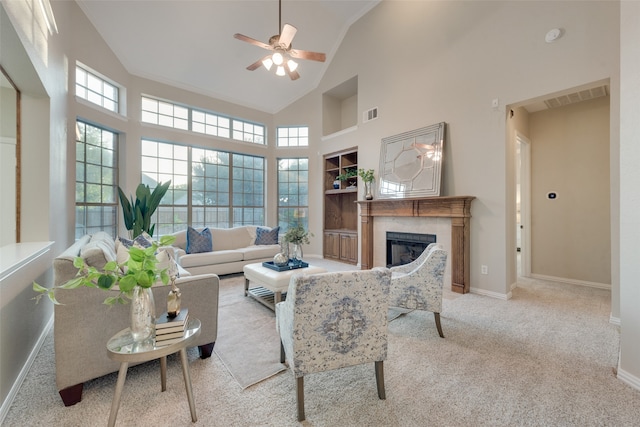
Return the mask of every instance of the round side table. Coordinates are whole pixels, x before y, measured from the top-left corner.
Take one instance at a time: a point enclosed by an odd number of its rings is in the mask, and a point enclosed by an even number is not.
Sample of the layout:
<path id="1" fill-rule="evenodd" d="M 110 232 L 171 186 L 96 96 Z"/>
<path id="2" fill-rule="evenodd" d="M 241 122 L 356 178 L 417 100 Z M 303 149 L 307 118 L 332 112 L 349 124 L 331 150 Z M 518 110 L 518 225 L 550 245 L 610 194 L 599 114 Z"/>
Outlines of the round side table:
<path id="1" fill-rule="evenodd" d="M 186 352 L 186 348 L 194 343 L 201 331 L 201 321 L 192 317 L 188 322 L 183 338 L 179 341 L 165 346 L 156 347 L 154 339 L 150 339 L 142 342 L 134 342 L 129 328 L 120 331 L 107 342 L 107 350 L 109 358 L 121 363 L 117 381 L 116 388 L 111 407 L 108 426 L 114 427 L 129 364 L 143 362 L 160 359 L 161 369 L 161 391 L 166 391 L 166 372 L 167 364 L 166 357 L 179 351 L 182 364 L 182 368 L 192 421 L 197 421 L 188 361 Z"/>

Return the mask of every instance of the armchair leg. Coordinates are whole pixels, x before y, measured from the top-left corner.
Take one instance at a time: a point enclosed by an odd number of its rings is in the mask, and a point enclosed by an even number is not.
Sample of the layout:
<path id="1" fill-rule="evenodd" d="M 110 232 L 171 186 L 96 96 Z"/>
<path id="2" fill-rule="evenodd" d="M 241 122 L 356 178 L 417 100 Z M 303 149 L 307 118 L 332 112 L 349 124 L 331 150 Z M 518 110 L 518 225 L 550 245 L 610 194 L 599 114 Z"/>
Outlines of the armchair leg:
<path id="1" fill-rule="evenodd" d="M 382 400 L 386 399 L 385 389 L 384 382 L 384 378 L 383 361 L 375 361 L 375 369 L 377 388 L 379 398 Z"/>
<path id="2" fill-rule="evenodd" d="M 281 339 L 280 342 L 280 363 L 285 363 L 285 352 L 284 347 Z"/>
<path id="3" fill-rule="evenodd" d="M 445 338 L 442 330 L 440 318 L 440 313 L 438 313 L 434 312 L 435 321 L 436 325 L 439 335 L 441 338 Z"/>
<path id="4" fill-rule="evenodd" d="M 297 403 L 298 421 L 301 422 L 305 420 L 304 401 L 304 382 L 303 377 L 299 377 L 296 379 L 297 399 Z"/>

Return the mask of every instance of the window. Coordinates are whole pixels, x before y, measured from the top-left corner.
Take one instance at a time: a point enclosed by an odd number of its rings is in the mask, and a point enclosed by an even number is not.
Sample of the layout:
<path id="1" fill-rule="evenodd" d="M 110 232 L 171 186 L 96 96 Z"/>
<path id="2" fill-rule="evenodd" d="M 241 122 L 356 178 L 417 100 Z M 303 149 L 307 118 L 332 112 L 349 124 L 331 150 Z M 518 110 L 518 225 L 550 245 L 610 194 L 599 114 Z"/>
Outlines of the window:
<path id="1" fill-rule="evenodd" d="M 264 126 L 252 123 L 239 120 L 233 120 L 233 139 L 241 141 L 250 142 L 260 144 L 264 144 L 265 140 L 264 136 L 265 134 L 265 130 Z"/>
<path id="2" fill-rule="evenodd" d="M 228 118 L 209 113 L 201 112 L 203 111 L 193 110 L 192 115 L 192 131 L 225 138 L 230 138 L 230 124 L 231 120 Z"/>
<path id="3" fill-rule="evenodd" d="M 187 130 L 189 129 L 189 111 L 187 108 L 171 103 L 145 97 L 142 97 L 142 122 L 150 123 L 154 124 L 178 129 Z"/>
<path id="4" fill-rule="evenodd" d="M 85 234 L 90 234 L 100 231 L 104 231 L 115 237 L 117 233 L 117 178 L 118 174 L 117 161 L 118 134 L 77 120 L 76 130 L 76 240 Z"/>
<path id="5" fill-rule="evenodd" d="M 277 147 L 285 147 L 308 146 L 308 126 L 299 126 L 297 127 L 277 127 Z"/>
<path id="6" fill-rule="evenodd" d="M 301 224 L 308 230 L 308 183 L 309 179 L 308 172 L 308 158 L 284 158 L 278 160 L 278 223 L 282 232 L 286 232 L 289 226 Z"/>
<path id="7" fill-rule="evenodd" d="M 250 122 L 192 108 L 143 96 L 142 101 L 142 122 L 196 132 L 223 138 L 227 138 L 264 145 L 265 141 L 265 126 Z"/>
<path id="8" fill-rule="evenodd" d="M 76 64 L 76 96 L 102 107 L 113 112 L 119 112 L 119 88 L 113 84 L 98 76 L 98 75 Z"/>
<path id="9" fill-rule="evenodd" d="M 188 146 L 172 143 L 142 140 L 142 182 L 154 189 L 160 182 L 173 181 L 156 214 L 157 227 L 160 236 L 186 229 L 188 224 L 194 227 L 212 227 L 227 228 L 240 225 L 264 225 L 264 158 Z"/>

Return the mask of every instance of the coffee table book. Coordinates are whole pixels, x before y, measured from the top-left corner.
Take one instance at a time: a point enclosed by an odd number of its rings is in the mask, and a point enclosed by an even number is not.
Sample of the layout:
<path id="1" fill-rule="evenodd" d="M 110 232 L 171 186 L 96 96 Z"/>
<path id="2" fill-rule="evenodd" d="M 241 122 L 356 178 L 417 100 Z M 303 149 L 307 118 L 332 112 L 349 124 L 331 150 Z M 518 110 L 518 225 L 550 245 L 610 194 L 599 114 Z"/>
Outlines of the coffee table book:
<path id="1" fill-rule="evenodd" d="M 156 319 L 156 334 L 161 331 L 167 328 L 175 328 L 179 327 L 183 329 L 187 323 L 188 315 L 188 308 L 183 308 L 176 317 L 172 318 L 168 317 L 167 311 L 165 312 Z"/>

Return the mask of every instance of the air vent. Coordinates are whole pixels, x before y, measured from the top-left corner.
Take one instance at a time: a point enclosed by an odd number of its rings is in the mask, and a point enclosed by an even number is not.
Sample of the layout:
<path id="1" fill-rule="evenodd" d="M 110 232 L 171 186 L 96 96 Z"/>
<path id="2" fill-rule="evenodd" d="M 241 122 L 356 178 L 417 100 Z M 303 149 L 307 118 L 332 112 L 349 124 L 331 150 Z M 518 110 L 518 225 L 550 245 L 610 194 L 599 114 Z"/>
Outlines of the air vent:
<path id="1" fill-rule="evenodd" d="M 544 101 L 545 105 L 549 108 L 554 108 L 576 103 L 608 95 L 607 86 L 600 86 L 589 89 L 579 91 L 548 99 Z"/>
<path id="2" fill-rule="evenodd" d="M 363 113 L 363 123 L 373 120 L 377 118 L 378 118 L 378 109 L 379 108 L 375 107 L 371 109 L 364 112 Z"/>

